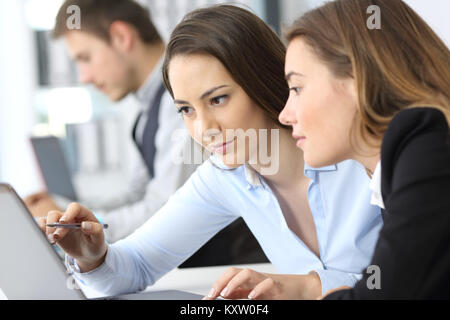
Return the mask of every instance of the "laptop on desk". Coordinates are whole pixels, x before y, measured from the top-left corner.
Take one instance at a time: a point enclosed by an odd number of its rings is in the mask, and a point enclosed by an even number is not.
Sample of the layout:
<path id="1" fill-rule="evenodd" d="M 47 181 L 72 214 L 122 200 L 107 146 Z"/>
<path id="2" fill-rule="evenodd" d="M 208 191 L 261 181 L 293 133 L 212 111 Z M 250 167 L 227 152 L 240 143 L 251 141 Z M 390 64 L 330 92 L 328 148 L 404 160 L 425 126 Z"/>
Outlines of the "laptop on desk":
<path id="1" fill-rule="evenodd" d="M 53 136 L 47 136 L 45 137 L 31 137 L 31 143 L 43 177 L 45 181 L 49 194 L 60 196 L 71 201 L 79 201 L 72 179 L 72 176 L 60 142 L 58 138 Z"/>
<path id="2" fill-rule="evenodd" d="M 83 300 L 87 299 L 82 291 L 74 288 L 72 278 L 59 257 L 46 238 L 21 200 L 12 187 L 6 184 L 0 184 L 0 251 L 2 255 L 0 262 L 0 287 L 8 299 L 33 300 Z M 114 297 L 103 298 L 109 300 L 201 300 L 202 296 L 186 292 L 170 290 L 172 291 L 162 291 L 139 293 Z"/>

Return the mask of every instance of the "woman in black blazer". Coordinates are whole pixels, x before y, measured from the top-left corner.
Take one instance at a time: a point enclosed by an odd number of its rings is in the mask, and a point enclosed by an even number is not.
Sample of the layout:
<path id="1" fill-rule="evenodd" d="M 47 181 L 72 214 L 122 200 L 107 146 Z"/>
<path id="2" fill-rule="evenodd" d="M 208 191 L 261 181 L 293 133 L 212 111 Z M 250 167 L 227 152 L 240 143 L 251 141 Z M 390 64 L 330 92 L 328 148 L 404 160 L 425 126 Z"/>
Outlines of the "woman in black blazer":
<path id="1" fill-rule="evenodd" d="M 392 121 L 385 135 L 381 152 L 382 180 L 381 189 L 385 205 L 384 218 L 384 226 L 381 230 L 371 265 L 380 267 L 380 288 L 369 289 L 374 281 L 371 281 L 372 274 L 365 272 L 364 277 L 352 290 L 338 291 L 329 295 L 326 299 L 403 299 L 407 298 L 428 299 L 450 299 L 450 140 L 449 129 L 445 116 L 439 110 L 430 108 L 416 108 L 400 112 Z"/>
<path id="2" fill-rule="evenodd" d="M 449 134 L 450 104 L 450 54 L 448 48 L 418 15 L 401 0 L 337 0 L 309 12 L 299 19 L 286 34 L 289 44 L 286 60 L 286 73 L 291 93 L 285 109 L 280 116 L 281 122 L 292 126 L 299 147 L 303 149 L 305 160 L 310 166 L 319 167 L 349 159 L 357 160 L 365 166 L 372 179 L 373 198 L 372 203 L 385 209 L 383 214 L 384 222 L 370 267 L 363 271 L 364 277 L 352 288 L 340 288 L 328 294 L 325 299 L 450 299 L 450 138 Z M 368 8 L 379 11 L 380 15 L 368 16 Z M 377 17 L 382 18 L 377 28 Z"/>

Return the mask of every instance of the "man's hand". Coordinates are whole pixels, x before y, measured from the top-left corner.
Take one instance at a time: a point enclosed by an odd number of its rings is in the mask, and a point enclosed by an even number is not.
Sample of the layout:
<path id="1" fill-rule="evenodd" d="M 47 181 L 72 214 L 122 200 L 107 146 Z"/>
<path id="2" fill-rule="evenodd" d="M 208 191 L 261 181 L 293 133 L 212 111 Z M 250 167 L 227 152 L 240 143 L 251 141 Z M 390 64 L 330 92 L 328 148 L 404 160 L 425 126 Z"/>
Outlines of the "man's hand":
<path id="1" fill-rule="evenodd" d="M 33 217 L 37 218 L 45 216 L 51 211 L 62 211 L 56 204 L 49 195 L 45 192 L 42 192 L 31 195 L 24 199 L 25 204 L 31 213 Z"/>

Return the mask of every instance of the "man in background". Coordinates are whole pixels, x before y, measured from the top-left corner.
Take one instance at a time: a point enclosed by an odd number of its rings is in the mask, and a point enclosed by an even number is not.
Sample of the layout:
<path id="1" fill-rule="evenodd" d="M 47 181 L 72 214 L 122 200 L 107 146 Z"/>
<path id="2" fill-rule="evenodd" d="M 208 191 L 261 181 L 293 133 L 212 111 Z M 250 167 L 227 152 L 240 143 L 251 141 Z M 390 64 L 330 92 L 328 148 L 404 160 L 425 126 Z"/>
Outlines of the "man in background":
<path id="1" fill-rule="evenodd" d="M 135 166 L 134 174 L 128 192 L 116 204 L 116 208 L 109 210 L 96 210 L 96 214 L 110 227 L 105 234 L 110 242 L 114 242 L 127 236 L 144 223 L 159 210 L 174 192 L 183 185 L 195 169 L 196 165 L 176 164 L 172 158 L 174 154 L 180 154 L 192 145 L 190 138 L 172 142 L 172 135 L 176 130 L 185 129 L 183 119 L 178 113 L 170 95 L 164 88 L 161 71 L 165 45 L 149 16 L 149 12 L 133 0 L 67 0 L 60 8 L 53 33 L 54 38 L 64 37 L 71 56 L 78 65 L 80 81 L 84 84 L 93 84 L 113 101 L 119 101 L 129 94 L 135 94 L 142 106 L 142 110 L 137 119 L 131 135 L 142 157 Z M 220 233 L 183 265 L 186 266 L 201 266 L 265 262 L 267 259 L 256 241 L 241 218 Z M 34 216 L 43 216 L 52 210 L 63 211 L 57 207 L 49 195 L 44 192 L 28 197 L 25 202 Z M 74 5 L 81 9 L 80 29 L 69 29 L 67 20 L 70 16 L 67 9 Z"/>

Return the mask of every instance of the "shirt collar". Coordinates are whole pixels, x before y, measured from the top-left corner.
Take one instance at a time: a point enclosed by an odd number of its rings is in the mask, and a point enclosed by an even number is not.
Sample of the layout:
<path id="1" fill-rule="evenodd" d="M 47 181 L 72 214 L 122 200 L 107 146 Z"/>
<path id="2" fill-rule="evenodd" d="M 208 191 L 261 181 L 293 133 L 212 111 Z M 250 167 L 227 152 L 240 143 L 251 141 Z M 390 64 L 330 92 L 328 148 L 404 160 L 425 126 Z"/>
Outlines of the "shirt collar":
<path id="1" fill-rule="evenodd" d="M 260 174 L 251 167 L 250 165 L 246 164 L 245 167 L 245 171 L 246 179 L 249 184 L 249 187 L 263 187 Z"/>
<path id="2" fill-rule="evenodd" d="M 246 180 L 249 184 L 249 188 L 256 187 L 264 187 L 263 183 L 262 183 L 260 174 L 256 171 L 248 164 L 244 165 L 244 169 Z M 305 162 L 305 175 L 312 179 L 310 176 L 315 176 L 315 172 L 328 172 L 337 171 L 337 165 L 333 165 L 319 168 L 313 168 L 309 166 Z M 226 168 L 226 167 L 222 160 L 215 156 L 211 160 L 217 165 L 219 165 L 219 167 Z"/>
<path id="3" fill-rule="evenodd" d="M 251 187 L 264 187 L 263 183 L 262 183 L 260 174 L 247 164 L 245 166 L 245 172 L 247 181 Z M 316 172 L 328 172 L 337 171 L 337 165 L 333 165 L 319 168 L 313 168 L 309 166 L 305 163 L 305 176 L 306 176 L 311 179 L 315 179 L 315 176 Z"/>
<path id="4" fill-rule="evenodd" d="M 258 172 L 253 169 L 249 164 L 245 164 L 245 165 L 241 167 L 235 170 L 243 170 L 240 168 L 244 167 L 243 168 L 245 175 L 246 180 L 249 185 L 248 186 L 249 189 L 256 187 L 264 187 L 264 186 L 261 180 L 261 177 Z M 220 158 L 214 155 L 210 156 L 210 161 L 217 167 L 224 170 L 230 170 L 223 162 Z"/>
<path id="5" fill-rule="evenodd" d="M 152 98 L 156 93 L 162 81 L 162 75 L 161 71 L 163 62 L 163 58 L 160 59 L 146 80 L 144 84 L 140 87 L 136 93 L 136 97 L 143 107 L 145 109 L 149 107 L 149 104 Z"/>
<path id="6" fill-rule="evenodd" d="M 371 180 L 369 187 L 372 191 L 371 202 L 370 202 L 372 205 L 376 205 L 383 209 L 385 209 L 385 207 L 382 195 L 381 188 L 381 172 L 382 174 L 381 165 L 381 160 L 377 165 Z"/>
<path id="7" fill-rule="evenodd" d="M 314 168 L 305 163 L 304 170 L 304 172 L 305 176 L 309 178 L 314 180 L 317 172 L 328 172 L 337 171 L 337 165 L 333 165 L 319 168 Z"/>

